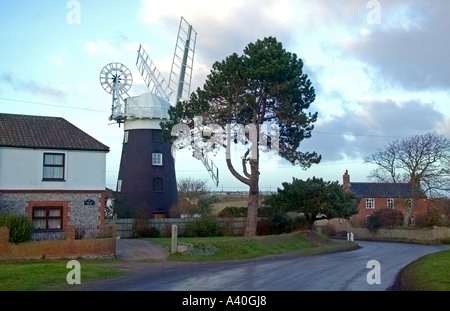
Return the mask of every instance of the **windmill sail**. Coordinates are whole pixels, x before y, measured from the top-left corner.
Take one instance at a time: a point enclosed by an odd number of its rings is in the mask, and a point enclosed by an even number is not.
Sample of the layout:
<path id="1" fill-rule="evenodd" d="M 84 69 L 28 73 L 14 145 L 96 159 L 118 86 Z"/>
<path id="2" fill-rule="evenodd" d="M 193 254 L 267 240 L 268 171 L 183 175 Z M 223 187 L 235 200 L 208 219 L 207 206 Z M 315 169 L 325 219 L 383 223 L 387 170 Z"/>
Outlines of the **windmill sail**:
<path id="1" fill-rule="evenodd" d="M 170 92 L 168 95 L 168 86 L 165 81 L 163 77 L 153 62 L 145 51 L 141 44 L 139 47 L 136 65 L 146 85 L 150 92 L 168 101 L 169 101 L 170 97 Z"/>
<path id="2" fill-rule="evenodd" d="M 174 106 L 180 101 L 188 100 L 190 96 L 190 88 L 192 80 L 192 73 L 197 33 L 189 23 L 181 16 L 172 64 L 168 85 L 161 74 L 142 46 L 139 47 L 136 65 L 147 87 L 151 93 L 165 100 Z M 214 181 L 218 186 L 218 169 L 205 153 L 201 159 L 207 170 Z"/>
<path id="3" fill-rule="evenodd" d="M 172 65 L 169 81 L 169 88 L 173 91 L 171 99 L 171 103 L 174 104 L 181 100 L 188 100 L 190 95 L 190 89 L 192 78 L 192 73 L 194 56 L 197 34 L 190 24 L 182 17 L 180 23 L 179 28 Z"/>

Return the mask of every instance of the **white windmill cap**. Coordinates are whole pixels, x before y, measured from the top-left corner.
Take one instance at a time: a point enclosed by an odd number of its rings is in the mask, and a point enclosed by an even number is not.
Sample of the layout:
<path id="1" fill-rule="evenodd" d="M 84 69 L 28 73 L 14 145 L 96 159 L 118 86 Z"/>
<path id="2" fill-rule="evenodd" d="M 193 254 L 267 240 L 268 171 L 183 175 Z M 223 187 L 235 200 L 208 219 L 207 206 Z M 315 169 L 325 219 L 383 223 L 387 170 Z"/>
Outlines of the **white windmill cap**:
<path id="1" fill-rule="evenodd" d="M 163 119 L 165 120 L 169 118 L 168 111 L 170 104 L 168 101 L 152 93 L 148 92 L 138 96 L 130 97 L 125 99 L 125 113 L 128 118 L 134 118 Z"/>

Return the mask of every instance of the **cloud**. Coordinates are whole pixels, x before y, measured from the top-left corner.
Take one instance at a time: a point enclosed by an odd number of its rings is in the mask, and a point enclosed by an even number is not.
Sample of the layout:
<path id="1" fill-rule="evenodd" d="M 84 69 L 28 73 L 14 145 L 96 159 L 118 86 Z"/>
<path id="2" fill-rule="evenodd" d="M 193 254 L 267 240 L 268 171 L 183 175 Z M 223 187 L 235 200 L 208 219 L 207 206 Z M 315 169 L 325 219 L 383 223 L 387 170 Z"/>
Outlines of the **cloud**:
<path id="1" fill-rule="evenodd" d="M 448 53 L 450 44 L 447 38 L 447 33 L 450 26 L 450 21 L 446 16 L 450 8 L 450 2 L 443 0 L 437 0 L 431 5 L 422 1 L 395 1 L 389 6 L 381 5 L 382 21 L 380 25 L 373 25 L 364 35 L 356 36 L 342 44 L 341 48 L 346 52 L 348 57 L 355 57 L 372 66 L 378 71 L 380 77 L 394 86 L 398 86 L 408 90 L 442 89 L 450 87 L 450 77 L 448 73 L 450 69 L 450 65 Z"/>
<path id="2" fill-rule="evenodd" d="M 382 148 L 390 142 L 398 138 L 407 137 L 436 130 L 443 124 L 449 125 L 449 121 L 445 118 L 443 114 L 435 109 L 434 105 L 412 100 L 401 102 L 390 100 L 374 100 L 360 101 L 358 109 L 350 110 L 341 116 L 323 121 L 319 118 L 312 133 L 312 137 L 305 141 L 301 149 L 304 150 L 315 151 L 322 155 L 324 161 L 341 161 L 345 159 L 361 159 L 375 152 L 377 148 Z"/>
<path id="3" fill-rule="evenodd" d="M 65 99 L 67 94 L 67 90 L 63 87 L 54 87 L 49 85 L 43 84 L 33 80 L 22 80 L 10 73 L 4 72 L 0 76 L 0 81 L 10 86 L 14 90 L 20 93 L 27 92 L 41 98 L 51 101 L 57 102 L 61 102 Z"/>
<path id="4" fill-rule="evenodd" d="M 153 0 L 141 0 L 140 21 L 152 31 L 156 29 L 161 37 L 175 38 L 181 15 L 187 20 L 198 34 L 194 67 L 196 76 L 201 76 L 200 80 L 204 80 L 214 62 L 223 60 L 232 53 L 242 54 L 244 48 L 250 43 L 268 36 L 274 36 L 288 49 L 301 41 L 306 50 L 316 43 L 326 42 L 323 36 L 340 27 L 343 23 L 348 24 L 350 28 L 364 19 L 366 13 L 365 2 L 360 0 L 350 0 L 338 4 L 332 1 L 267 0 L 263 2 L 256 0 L 242 1 L 238 0 L 222 1 L 195 0 L 191 1 L 180 1 L 168 0 L 155 7 Z"/>

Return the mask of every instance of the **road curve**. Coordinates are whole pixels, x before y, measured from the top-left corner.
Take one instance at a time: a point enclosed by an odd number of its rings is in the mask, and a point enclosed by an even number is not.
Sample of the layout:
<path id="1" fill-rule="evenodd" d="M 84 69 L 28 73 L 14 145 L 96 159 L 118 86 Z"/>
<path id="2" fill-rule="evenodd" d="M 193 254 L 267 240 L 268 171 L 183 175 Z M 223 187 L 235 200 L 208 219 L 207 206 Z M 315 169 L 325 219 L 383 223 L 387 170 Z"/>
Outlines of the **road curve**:
<path id="1" fill-rule="evenodd" d="M 351 251 L 341 252 L 303 257 L 294 254 L 279 256 L 272 256 L 249 260 L 228 261 L 201 263 L 174 263 L 170 262 L 149 264 L 130 276 L 83 285 L 79 285 L 71 290 L 92 291 L 386 291 L 393 285 L 397 275 L 406 265 L 427 254 L 450 248 L 450 246 L 367 241 L 356 241 L 361 248 Z"/>

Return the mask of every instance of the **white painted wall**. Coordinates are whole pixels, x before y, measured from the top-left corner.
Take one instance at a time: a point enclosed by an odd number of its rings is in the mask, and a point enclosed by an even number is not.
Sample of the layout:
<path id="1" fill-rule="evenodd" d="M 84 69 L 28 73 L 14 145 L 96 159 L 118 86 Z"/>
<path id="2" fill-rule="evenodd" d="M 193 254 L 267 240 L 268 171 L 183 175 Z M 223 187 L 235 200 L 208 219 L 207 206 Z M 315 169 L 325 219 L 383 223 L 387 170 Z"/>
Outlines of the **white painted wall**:
<path id="1" fill-rule="evenodd" d="M 0 147 L 0 190 L 104 190 L 106 182 L 106 152 L 96 151 L 77 151 L 42 149 L 14 148 Z M 43 173 L 43 155 L 45 152 L 58 153 L 65 153 L 65 181 L 42 181 Z"/>

